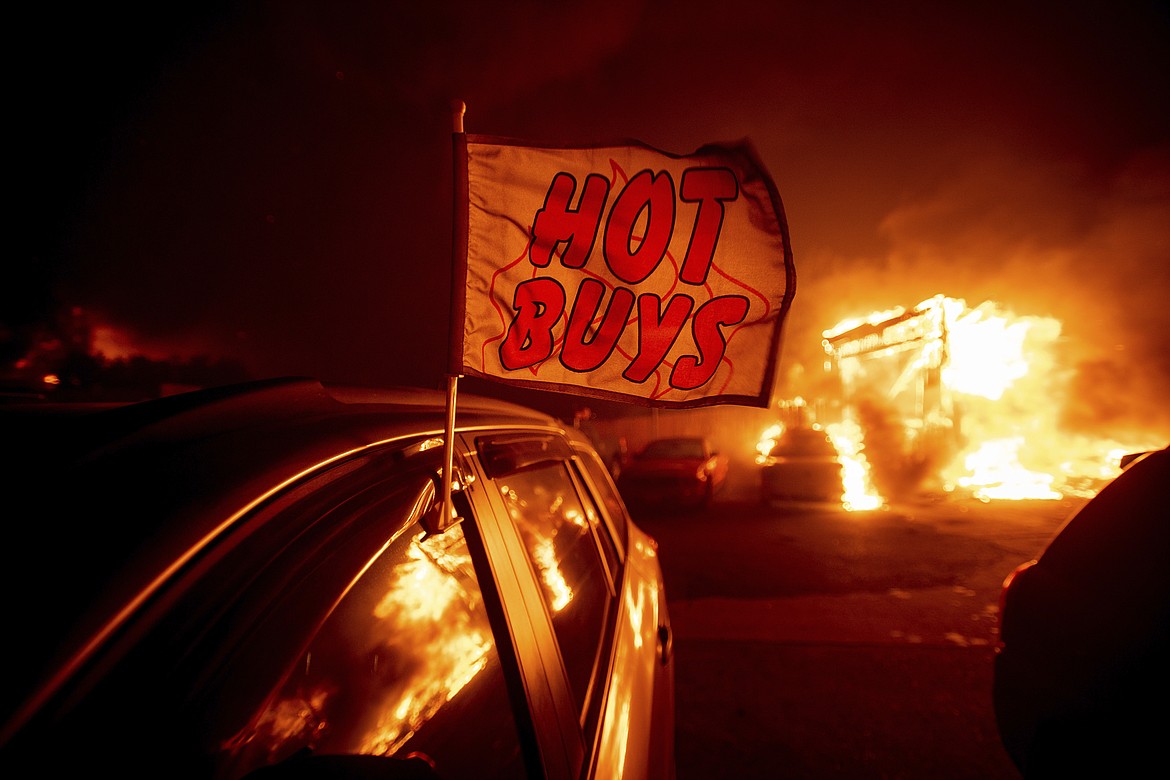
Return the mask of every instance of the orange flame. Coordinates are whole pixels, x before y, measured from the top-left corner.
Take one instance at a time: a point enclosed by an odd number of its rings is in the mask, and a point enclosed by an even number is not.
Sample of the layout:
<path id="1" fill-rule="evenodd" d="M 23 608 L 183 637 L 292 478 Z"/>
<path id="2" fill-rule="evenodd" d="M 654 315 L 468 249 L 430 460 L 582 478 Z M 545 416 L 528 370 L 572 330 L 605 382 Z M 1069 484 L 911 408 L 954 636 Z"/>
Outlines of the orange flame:
<path id="1" fill-rule="evenodd" d="M 860 511 L 877 509 L 887 503 L 872 483 L 868 461 L 864 450 L 863 431 L 854 419 L 848 418 L 842 422 L 828 425 L 824 429 L 836 448 L 842 468 L 842 507 L 848 511 Z M 785 428 L 784 423 L 776 423 L 764 429 L 756 445 L 757 452 L 755 463 L 762 465 L 768 461 L 768 457 Z M 797 399 L 798 405 L 804 405 L 801 400 Z"/>
<path id="2" fill-rule="evenodd" d="M 899 308 L 847 320 L 824 332 L 826 351 L 835 358 L 846 394 L 846 410 L 854 397 L 879 398 L 899 415 L 907 448 L 913 450 L 933 432 L 954 443 L 955 454 L 940 465 L 935 476 L 947 492 L 962 488 L 978 499 L 1058 499 L 1066 495 L 1090 496 L 1118 472 L 1119 453 L 1165 447 L 1154 438 L 1124 442 L 1071 434 L 1059 428 L 1060 400 L 1071 374 L 1060 362 L 1061 322 L 1050 317 L 1018 316 L 989 301 L 971 310 L 963 300 L 936 295 L 908 311 Z M 842 450 L 866 438 L 860 431 L 841 434 Z"/>
<path id="3" fill-rule="evenodd" d="M 837 450 L 842 464 L 844 489 L 842 503 L 847 511 L 861 511 L 879 508 L 886 502 L 873 485 L 868 461 L 864 451 L 863 437 L 861 428 L 855 420 L 847 417 L 843 422 L 827 425 L 826 429 Z"/>

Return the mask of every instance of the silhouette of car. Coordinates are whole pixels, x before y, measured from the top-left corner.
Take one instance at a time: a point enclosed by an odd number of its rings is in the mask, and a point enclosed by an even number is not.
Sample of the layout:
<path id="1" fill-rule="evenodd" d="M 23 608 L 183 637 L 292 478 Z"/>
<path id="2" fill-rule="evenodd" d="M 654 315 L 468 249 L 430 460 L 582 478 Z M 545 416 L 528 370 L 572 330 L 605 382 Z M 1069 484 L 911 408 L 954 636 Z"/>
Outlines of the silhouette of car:
<path id="1" fill-rule="evenodd" d="M 783 431 L 763 458 L 759 459 L 760 496 L 762 502 L 791 501 L 841 502 L 844 492 L 843 471 L 837 448 L 824 430 L 813 427 L 792 427 Z"/>
<path id="2" fill-rule="evenodd" d="M 1170 536 L 1167 488 L 1170 484 L 1170 449 L 1142 454 L 1068 519 L 1037 559 L 1023 564 L 1010 573 L 1002 589 L 994 670 L 994 709 L 1001 741 L 1021 773 L 1027 778 L 1165 776 L 1169 765 L 1164 747 L 1166 702 L 1170 699 Z"/>
<path id="3" fill-rule="evenodd" d="M 729 467 L 728 457 L 713 448 L 705 437 L 682 436 L 652 439 L 623 466 L 617 483 L 624 499 L 632 505 L 645 506 L 650 505 L 704 507 L 710 504 L 726 483 Z"/>
<path id="4" fill-rule="evenodd" d="M 7 596 L 0 776 L 159 778 L 669 778 L 674 776 L 674 671 L 670 625 L 656 543 L 632 522 L 602 461 L 584 437 L 551 417 L 511 403 L 468 395 L 458 398 L 452 450 L 445 447 L 446 395 L 426 390 L 360 390 L 293 378 L 203 390 L 125 405 L 0 404 L 6 515 L 3 576 Z M 446 458 L 451 458 L 451 512 L 442 499 Z"/>

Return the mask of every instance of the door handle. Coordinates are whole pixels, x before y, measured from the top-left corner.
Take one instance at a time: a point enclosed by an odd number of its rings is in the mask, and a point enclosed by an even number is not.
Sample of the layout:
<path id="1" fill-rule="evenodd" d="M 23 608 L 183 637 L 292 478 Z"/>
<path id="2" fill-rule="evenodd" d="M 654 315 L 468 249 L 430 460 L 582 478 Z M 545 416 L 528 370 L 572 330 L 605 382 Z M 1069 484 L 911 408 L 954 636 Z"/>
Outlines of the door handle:
<path id="1" fill-rule="evenodd" d="M 671 660 L 673 652 L 673 634 L 670 625 L 659 625 L 657 630 L 658 638 L 658 648 L 661 665 L 665 666 L 669 664 Z"/>

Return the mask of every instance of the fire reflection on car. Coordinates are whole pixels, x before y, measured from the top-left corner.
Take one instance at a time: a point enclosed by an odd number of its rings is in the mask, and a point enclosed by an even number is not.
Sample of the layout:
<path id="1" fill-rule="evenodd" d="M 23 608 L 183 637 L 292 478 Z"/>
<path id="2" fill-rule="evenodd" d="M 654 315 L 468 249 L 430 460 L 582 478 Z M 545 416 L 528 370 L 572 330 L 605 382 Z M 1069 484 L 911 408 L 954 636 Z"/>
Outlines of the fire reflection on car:
<path id="1" fill-rule="evenodd" d="M 306 746 L 318 750 L 343 742 L 358 754 L 394 756 L 447 702 L 453 700 L 486 666 L 495 649 L 462 529 L 457 525 L 441 535 L 424 538 L 424 532 L 394 542 L 382 550 L 379 559 L 403 560 L 385 551 L 405 541 L 405 561 L 388 568 L 383 577 L 364 577 L 362 583 L 380 579 L 385 590 L 379 594 L 348 594 L 329 619 L 336 631 L 346 633 L 345 625 L 370 626 L 369 620 L 348 620 L 346 614 L 352 609 L 370 609 L 377 619 L 369 636 L 333 642 L 329 630 L 304 654 L 301 668 L 285 686 L 286 693 L 268 707 L 244 741 L 276 758 Z M 370 698 L 382 698 L 376 722 L 346 723 L 343 714 L 357 709 L 334 703 L 335 695 L 344 690 L 349 696 L 357 689 Z"/>

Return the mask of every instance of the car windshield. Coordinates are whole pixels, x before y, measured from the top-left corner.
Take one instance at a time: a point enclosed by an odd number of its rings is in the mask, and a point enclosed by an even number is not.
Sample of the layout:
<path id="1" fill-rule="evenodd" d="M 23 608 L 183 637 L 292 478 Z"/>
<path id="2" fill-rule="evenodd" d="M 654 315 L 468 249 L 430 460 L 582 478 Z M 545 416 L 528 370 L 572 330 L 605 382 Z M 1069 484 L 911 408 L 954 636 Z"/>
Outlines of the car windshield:
<path id="1" fill-rule="evenodd" d="M 816 430 L 798 430 L 787 431 L 777 442 L 770 451 L 770 455 L 777 457 L 807 456 L 822 456 L 833 457 L 837 455 L 836 450 L 830 439 L 824 432 Z"/>
<path id="2" fill-rule="evenodd" d="M 651 442 L 643 449 L 642 457 L 647 458 L 701 458 L 706 457 L 706 450 L 701 439 L 683 439 L 664 439 Z"/>

